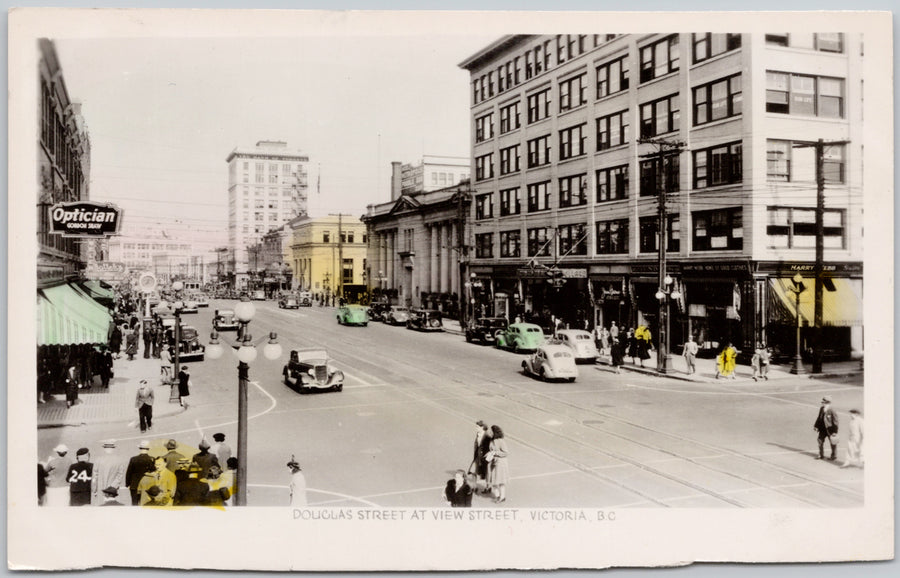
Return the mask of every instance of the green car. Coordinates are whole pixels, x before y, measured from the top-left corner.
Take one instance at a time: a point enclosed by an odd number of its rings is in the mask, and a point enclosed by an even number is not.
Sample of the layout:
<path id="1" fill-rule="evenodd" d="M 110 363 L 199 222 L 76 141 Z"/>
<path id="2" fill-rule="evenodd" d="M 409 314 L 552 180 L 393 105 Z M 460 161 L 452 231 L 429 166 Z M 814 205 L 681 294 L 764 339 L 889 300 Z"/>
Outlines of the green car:
<path id="1" fill-rule="evenodd" d="M 369 320 L 366 307 L 358 305 L 347 305 L 339 308 L 337 312 L 337 320 L 340 325 L 354 325 L 367 326 Z"/>
<path id="2" fill-rule="evenodd" d="M 511 349 L 516 352 L 534 351 L 546 341 L 541 327 L 535 324 L 527 323 L 515 323 L 508 326 L 504 332 L 497 334 L 496 341 L 496 345 L 501 348 Z"/>

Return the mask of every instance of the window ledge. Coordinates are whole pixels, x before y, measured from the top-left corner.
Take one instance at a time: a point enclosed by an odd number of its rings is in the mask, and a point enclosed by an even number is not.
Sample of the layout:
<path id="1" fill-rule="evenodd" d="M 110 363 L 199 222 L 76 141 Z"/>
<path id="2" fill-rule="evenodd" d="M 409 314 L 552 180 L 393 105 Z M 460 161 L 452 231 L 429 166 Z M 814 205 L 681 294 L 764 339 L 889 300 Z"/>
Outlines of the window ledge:
<path id="1" fill-rule="evenodd" d="M 696 124 L 691 127 L 691 130 L 698 130 L 718 126 L 742 119 L 742 114 L 738 114 L 732 116 L 714 120 L 710 121 L 700 124 Z"/>

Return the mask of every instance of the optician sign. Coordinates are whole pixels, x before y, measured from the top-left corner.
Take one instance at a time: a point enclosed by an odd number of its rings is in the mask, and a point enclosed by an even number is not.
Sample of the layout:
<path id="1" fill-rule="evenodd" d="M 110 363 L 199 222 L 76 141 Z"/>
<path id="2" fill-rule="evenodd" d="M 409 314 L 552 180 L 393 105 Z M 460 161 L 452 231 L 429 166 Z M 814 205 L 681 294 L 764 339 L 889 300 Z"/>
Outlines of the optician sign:
<path id="1" fill-rule="evenodd" d="M 58 203 L 49 208 L 50 228 L 50 233 L 59 234 L 65 237 L 104 237 L 119 233 L 123 212 L 115 205 L 108 203 L 102 203 L 87 201 L 78 202 Z"/>

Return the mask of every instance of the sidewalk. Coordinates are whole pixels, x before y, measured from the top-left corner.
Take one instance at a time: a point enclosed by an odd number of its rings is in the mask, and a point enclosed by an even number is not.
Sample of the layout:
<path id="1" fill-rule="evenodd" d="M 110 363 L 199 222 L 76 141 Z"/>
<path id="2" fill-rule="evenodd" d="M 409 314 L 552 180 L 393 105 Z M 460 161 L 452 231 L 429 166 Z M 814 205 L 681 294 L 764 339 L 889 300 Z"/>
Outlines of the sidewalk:
<path id="1" fill-rule="evenodd" d="M 644 361 L 643 366 L 633 363 L 631 358 L 626 356 L 623 370 L 686 381 L 714 383 L 731 383 L 752 382 L 752 368 L 747 365 L 737 365 L 734 379 L 716 378 L 716 358 L 696 358 L 696 373 L 688 375 L 686 363 L 682 355 L 673 355 L 673 371 L 665 374 L 657 372 L 657 351 L 650 351 L 650 358 Z M 863 374 L 863 367 L 860 361 L 823 363 L 823 372 L 819 374 L 805 373 L 798 377 L 817 378 L 829 378 L 844 377 Z M 798 376 L 790 373 L 790 364 L 770 365 L 768 375 L 769 381 L 788 378 L 797 378 Z M 466 334 L 457 319 L 442 319 L 444 330 L 449 333 L 460 335 Z M 597 370 L 612 371 L 610 357 L 602 354 L 595 366 Z"/>
<path id="2" fill-rule="evenodd" d="M 70 408 L 66 408 L 65 394 L 55 394 L 53 399 L 42 404 L 37 404 L 37 424 L 39 428 L 81 425 L 122 421 L 126 422 L 135 421 L 139 418 L 134 402 L 140 379 L 147 379 L 149 384 L 154 387 L 155 402 L 153 407 L 154 419 L 171 415 L 184 411 L 180 404 L 169 402 L 170 386 L 161 384 L 160 375 L 160 360 L 155 358 L 145 359 L 139 355 L 131 362 L 124 356 L 114 362 L 113 370 L 115 377 L 110 380 L 109 388 L 105 388 L 95 385 L 90 389 L 80 389 L 77 403 Z"/>

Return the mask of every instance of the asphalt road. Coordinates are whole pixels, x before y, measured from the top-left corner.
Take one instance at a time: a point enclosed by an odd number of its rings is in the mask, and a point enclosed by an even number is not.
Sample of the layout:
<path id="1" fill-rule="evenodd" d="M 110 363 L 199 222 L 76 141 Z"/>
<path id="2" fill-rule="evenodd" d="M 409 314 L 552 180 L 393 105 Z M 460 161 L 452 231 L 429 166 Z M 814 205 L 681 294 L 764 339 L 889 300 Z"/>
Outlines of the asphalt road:
<path id="1" fill-rule="evenodd" d="M 372 322 L 366 327 L 339 327 L 332 307 L 279 310 L 274 302 L 258 302 L 250 333 L 277 332 L 284 351 L 281 361 L 268 361 L 261 354 L 251 367 L 248 477 L 250 506 L 288 505 L 288 459 L 294 454 L 307 477 L 309 504 L 325 506 L 442 507 L 441 490 L 455 469 L 469 466 L 477 419 L 502 426 L 509 442 L 511 478 L 506 506 L 549 508 L 581 507 L 611 510 L 630 507 L 792 508 L 857 507 L 863 504 L 863 470 L 837 468 L 846 447 L 840 447 L 838 463 L 814 460 L 817 436 L 812 428 L 822 395 L 832 394 L 841 419 L 852 406 L 864 411 L 861 379 L 815 380 L 803 377 L 758 383 L 695 383 L 626 372 L 617 376 L 604 366 L 583 366 L 575 383 L 545 383 L 521 373 L 521 355 L 468 343 L 459 334 L 418 332 Z M 153 436 L 194 444 L 220 430 L 236 448 L 237 359 L 226 357 L 191 364 L 194 388 L 189 411 L 157 422 Z M 281 382 L 281 372 L 291 348 L 324 346 L 347 377 L 343 392 L 300 396 Z M 122 423 L 38 431 L 41 457 L 62 439 L 71 447 L 111 437 L 119 440 L 123 458 L 140 432 Z M 232 304 L 217 302 L 184 321 L 197 326 L 204 341 L 208 338 L 213 309 Z M 496 507 L 490 499 L 477 496 L 475 506 Z"/>

